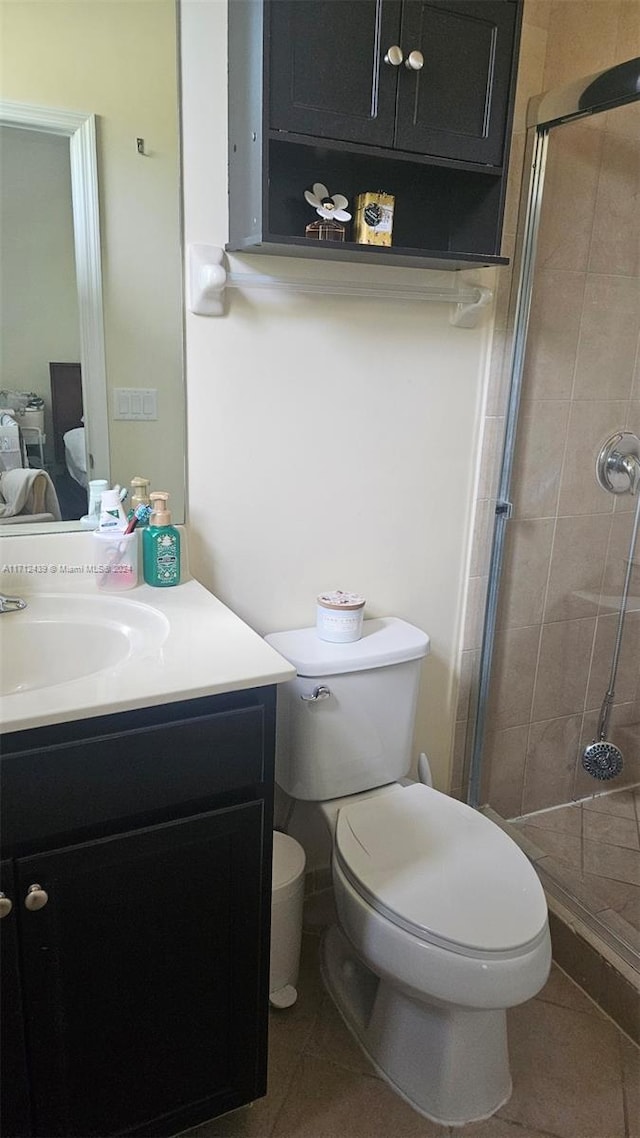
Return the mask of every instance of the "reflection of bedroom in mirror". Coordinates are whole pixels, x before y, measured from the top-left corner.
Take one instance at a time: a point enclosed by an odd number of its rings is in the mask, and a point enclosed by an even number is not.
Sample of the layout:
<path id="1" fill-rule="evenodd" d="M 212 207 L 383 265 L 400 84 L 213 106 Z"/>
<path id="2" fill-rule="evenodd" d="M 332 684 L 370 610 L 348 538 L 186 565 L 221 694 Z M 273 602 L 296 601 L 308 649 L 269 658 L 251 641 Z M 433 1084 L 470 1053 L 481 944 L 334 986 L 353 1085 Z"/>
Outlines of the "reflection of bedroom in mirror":
<path id="1" fill-rule="evenodd" d="M 87 468 L 80 359 L 80 332 L 74 246 L 69 137 L 3 125 L 0 129 L 0 227 L 3 239 L 0 291 L 3 299 L 0 320 L 2 346 L 0 381 L 0 519 L 5 523 L 22 519 L 41 522 L 79 519 L 87 510 Z"/>
<path id="2" fill-rule="evenodd" d="M 184 521 L 184 417 L 177 23 L 176 0 L 146 0 L 143 4 L 110 0 L 49 0 L 45 3 L 3 0 L 0 54 L 1 269 L 2 310 L 0 336 L 0 536 L 14 532 L 14 523 L 36 523 L 44 534 L 60 527 L 78 528 L 87 511 L 85 483 L 101 478 L 128 488 L 136 475 L 171 494 L 174 521 Z M 138 407 L 140 392 L 152 390 L 151 410 Z"/>

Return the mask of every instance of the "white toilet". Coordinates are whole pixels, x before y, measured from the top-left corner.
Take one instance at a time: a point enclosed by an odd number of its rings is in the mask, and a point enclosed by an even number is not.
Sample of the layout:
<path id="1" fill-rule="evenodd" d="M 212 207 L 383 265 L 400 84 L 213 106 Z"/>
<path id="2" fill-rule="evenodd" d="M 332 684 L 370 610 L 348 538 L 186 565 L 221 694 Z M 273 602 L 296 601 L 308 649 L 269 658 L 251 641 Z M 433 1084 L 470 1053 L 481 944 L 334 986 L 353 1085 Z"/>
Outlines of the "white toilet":
<path id="1" fill-rule="evenodd" d="M 323 979 L 343 1018 L 379 1072 L 411 1106 L 439 1124 L 459 1125 L 491 1116 L 511 1095 L 506 1032 L 506 1009 L 532 998 L 543 986 L 549 973 L 551 955 L 545 896 L 534 869 L 515 843 L 491 821 L 467 806 L 422 784 L 400 784 L 409 769 L 421 661 L 430 648 L 428 636 L 400 619 L 365 620 L 362 639 L 345 645 L 323 642 L 313 628 L 272 634 L 266 640 L 295 666 L 299 675 L 279 692 L 276 762 L 276 781 L 292 798 L 317 801 L 333 833 L 333 878 L 339 925 L 327 931 L 322 946 Z"/>

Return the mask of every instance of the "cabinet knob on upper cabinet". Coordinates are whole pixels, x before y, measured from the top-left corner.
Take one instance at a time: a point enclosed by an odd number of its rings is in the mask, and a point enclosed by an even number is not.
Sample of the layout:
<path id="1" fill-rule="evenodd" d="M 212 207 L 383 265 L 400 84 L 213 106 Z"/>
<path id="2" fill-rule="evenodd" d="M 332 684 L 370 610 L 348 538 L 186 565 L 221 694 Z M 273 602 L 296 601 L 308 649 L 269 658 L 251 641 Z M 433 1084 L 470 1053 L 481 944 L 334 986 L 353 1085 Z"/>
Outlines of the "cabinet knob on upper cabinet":
<path id="1" fill-rule="evenodd" d="M 5 892 L 0 892 L 0 919 L 1 919 L 9 915 L 13 907 L 12 902 L 4 893 Z"/>
<path id="2" fill-rule="evenodd" d="M 384 62 L 388 65 L 396 67 L 402 63 L 404 57 L 402 49 L 399 45 L 391 45 L 384 57 Z"/>
<path id="3" fill-rule="evenodd" d="M 43 908 L 48 902 L 48 895 L 39 884 L 36 883 L 29 886 L 25 900 L 25 906 L 29 911 L 34 912 Z"/>
<path id="4" fill-rule="evenodd" d="M 418 71 L 422 69 L 424 65 L 424 58 L 422 53 L 418 50 L 412 50 L 405 61 L 405 65 L 409 70 Z"/>

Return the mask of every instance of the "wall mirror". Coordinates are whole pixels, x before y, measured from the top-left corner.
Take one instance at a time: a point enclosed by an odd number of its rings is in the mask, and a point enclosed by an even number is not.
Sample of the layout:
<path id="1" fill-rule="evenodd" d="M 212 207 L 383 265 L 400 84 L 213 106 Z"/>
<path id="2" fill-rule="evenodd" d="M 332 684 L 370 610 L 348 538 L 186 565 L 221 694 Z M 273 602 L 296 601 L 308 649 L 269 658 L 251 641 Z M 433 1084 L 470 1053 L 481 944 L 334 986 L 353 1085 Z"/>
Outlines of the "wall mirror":
<path id="1" fill-rule="evenodd" d="M 11 492 L 19 484 L 39 486 L 36 494 L 21 494 L 28 512 L 11 517 L 11 493 L 0 499 L 0 534 L 77 528 L 87 502 L 85 483 L 95 477 L 127 487 L 136 474 L 150 479 L 153 488 L 170 491 L 174 520 L 184 521 L 185 414 L 184 410 L 177 15 L 176 0 L 4 0 L 0 101 L 0 235 L 3 243 L 0 378 L 0 430 L 0 493 L 8 467 L 27 471 L 11 477 Z M 34 521 L 40 513 L 49 518 L 51 501 L 42 499 L 44 481 L 29 473 L 43 467 L 51 482 L 62 521 Z M 11 410 L 19 427 L 19 454 L 6 455 L 12 443 Z"/>

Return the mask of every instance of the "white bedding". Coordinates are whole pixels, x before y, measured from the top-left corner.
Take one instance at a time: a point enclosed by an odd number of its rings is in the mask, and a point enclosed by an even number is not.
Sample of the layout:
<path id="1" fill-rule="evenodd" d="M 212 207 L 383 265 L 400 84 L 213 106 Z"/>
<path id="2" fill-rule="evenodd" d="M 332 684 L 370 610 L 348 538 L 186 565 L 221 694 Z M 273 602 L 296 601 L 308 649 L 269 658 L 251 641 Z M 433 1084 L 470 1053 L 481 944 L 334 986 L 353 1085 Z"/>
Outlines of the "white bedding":
<path id="1" fill-rule="evenodd" d="M 63 438 L 65 449 L 65 459 L 68 472 L 81 486 L 86 488 L 88 484 L 87 475 L 85 435 L 84 426 L 70 430 L 64 433 Z"/>

